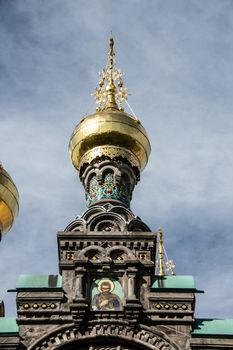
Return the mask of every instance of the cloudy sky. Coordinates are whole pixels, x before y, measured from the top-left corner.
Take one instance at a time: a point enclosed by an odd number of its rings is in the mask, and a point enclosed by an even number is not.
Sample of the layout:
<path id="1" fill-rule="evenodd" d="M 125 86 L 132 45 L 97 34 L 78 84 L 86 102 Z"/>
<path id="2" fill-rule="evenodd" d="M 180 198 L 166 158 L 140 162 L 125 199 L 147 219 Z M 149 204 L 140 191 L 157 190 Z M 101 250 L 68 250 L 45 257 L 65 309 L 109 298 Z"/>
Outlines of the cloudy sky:
<path id="1" fill-rule="evenodd" d="M 152 0 L 103 1 L 57 0 L 0 0 L 0 157 L 1 161 L 16 183 L 20 193 L 20 213 L 11 231 L 5 236 L 0 244 L 0 298 L 6 301 L 6 316 L 15 315 L 15 293 L 7 293 L 7 289 L 15 287 L 19 274 L 54 274 L 58 273 L 56 232 L 63 229 L 75 217 L 85 210 L 84 192 L 78 177 L 69 159 L 67 146 L 73 129 L 82 116 L 95 109 L 90 93 L 95 89 L 98 81 L 98 71 L 105 65 L 109 34 L 112 29 L 115 41 L 116 61 L 124 73 L 124 81 L 130 93 L 129 103 L 148 132 L 152 147 L 150 160 L 134 193 L 131 209 L 154 230 L 161 226 L 165 236 L 165 244 L 169 257 L 175 261 L 177 274 L 194 274 L 197 288 L 205 290 L 206 294 L 197 297 L 196 317 L 233 318 L 233 275 L 232 270 L 233 250 L 233 97 L 233 2 L 225 0 Z"/>

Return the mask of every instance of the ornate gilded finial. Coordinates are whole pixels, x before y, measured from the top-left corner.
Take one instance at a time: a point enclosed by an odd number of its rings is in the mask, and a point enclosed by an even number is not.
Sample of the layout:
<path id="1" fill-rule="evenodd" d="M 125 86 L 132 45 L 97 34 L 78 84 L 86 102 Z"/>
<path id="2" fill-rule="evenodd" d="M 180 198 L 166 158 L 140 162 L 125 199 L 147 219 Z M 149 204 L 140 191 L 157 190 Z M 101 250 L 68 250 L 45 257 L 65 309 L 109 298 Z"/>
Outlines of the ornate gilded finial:
<path id="1" fill-rule="evenodd" d="M 114 62 L 115 53 L 114 52 L 114 41 L 111 32 L 109 42 L 109 49 L 107 69 L 103 68 L 99 73 L 100 77 L 99 84 L 95 91 L 92 95 L 95 96 L 96 102 L 98 106 L 97 106 L 96 110 L 99 111 L 107 109 L 112 109 L 123 110 L 122 103 L 126 100 L 128 95 L 122 81 L 122 74 L 120 70 L 115 67 Z"/>
<path id="2" fill-rule="evenodd" d="M 158 244 L 159 261 L 159 276 L 164 276 L 164 261 L 163 244 L 163 234 L 161 228 L 159 227 L 157 232 L 158 236 L 157 242 Z"/>
<path id="3" fill-rule="evenodd" d="M 166 253 L 163 243 L 163 235 L 162 230 L 159 226 L 157 233 L 158 254 L 158 259 L 159 259 L 156 265 L 157 265 L 158 275 L 160 276 L 164 276 L 165 274 L 165 268 L 171 275 L 175 275 L 175 266 L 172 260 L 169 260 Z M 166 259 L 166 262 L 164 262 L 164 255 Z"/>

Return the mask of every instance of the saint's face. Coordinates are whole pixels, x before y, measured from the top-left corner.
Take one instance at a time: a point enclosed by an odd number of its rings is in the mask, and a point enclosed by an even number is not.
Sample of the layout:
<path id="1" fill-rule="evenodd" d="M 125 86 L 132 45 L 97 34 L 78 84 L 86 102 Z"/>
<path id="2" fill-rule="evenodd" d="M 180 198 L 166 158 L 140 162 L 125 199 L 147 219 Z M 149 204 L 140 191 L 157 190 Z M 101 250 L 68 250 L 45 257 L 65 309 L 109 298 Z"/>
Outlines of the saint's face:
<path id="1" fill-rule="evenodd" d="M 105 295 L 109 294 L 111 288 L 109 284 L 105 283 L 107 284 L 102 284 L 100 290 L 101 288 L 101 292 Z"/>

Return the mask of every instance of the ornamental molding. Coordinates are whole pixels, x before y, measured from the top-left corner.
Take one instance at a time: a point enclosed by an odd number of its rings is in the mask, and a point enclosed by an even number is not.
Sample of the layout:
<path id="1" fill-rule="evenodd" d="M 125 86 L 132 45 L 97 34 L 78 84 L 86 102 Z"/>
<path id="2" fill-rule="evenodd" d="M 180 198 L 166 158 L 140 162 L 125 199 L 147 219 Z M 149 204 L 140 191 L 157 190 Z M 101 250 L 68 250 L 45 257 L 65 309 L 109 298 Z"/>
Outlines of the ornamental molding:
<path id="1" fill-rule="evenodd" d="M 107 246 L 106 248 L 99 246 L 95 245 L 91 245 L 87 247 L 76 253 L 75 252 L 74 259 L 80 259 L 88 257 L 89 254 L 95 252 L 97 255 L 98 253 L 103 257 L 110 258 L 109 262 L 110 261 L 112 260 L 112 254 L 116 252 L 118 252 L 126 255 L 128 261 L 129 260 L 138 260 L 138 258 L 134 255 L 130 249 L 122 245 L 119 245 L 112 247 Z"/>
<path id="2" fill-rule="evenodd" d="M 44 350 L 67 349 L 71 349 L 73 344 L 75 349 L 80 347 L 89 349 L 92 345 L 92 349 L 99 348 L 100 344 L 102 349 L 108 349 L 108 345 L 112 344 L 111 340 L 115 342 L 116 346 L 115 349 L 121 349 L 121 344 L 125 350 L 129 345 L 129 349 L 154 350 L 180 350 L 180 348 L 169 339 L 166 335 L 159 331 L 151 331 L 151 328 L 143 326 L 131 327 L 124 323 L 118 324 L 107 323 L 103 324 L 89 324 L 85 327 L 79 328 L 72 325 L 61 327 L 41 338 L 40 340 L 28 347 L 28 350 Z M 106 343 L 106 347 L 104 347 L 104 343 Z"/>
<path id="3" fill-rule="evenodd" d="M 141 165 L 139 160 L 137 156 L 129 150 L 123 147 L 116 146 L 112 145 L 109 145 L 105 146 L 97 146 L 93 148 L 85 153 L 80 160 L 79 166 L 80 170 L 84 165 L 85 164 L 91 164 L 93 160 L 97 160 L 102 158 L 103 157 L 107 157 L 107 159 L 114 160 L 112 159 L 119 158 L 119 157 L 127 161 L 132 165 L 130 166 L 140 169 Z"/>
<path id="4" fill-rule="evenodd" d="M 81 217 L 76 218 L 63 230 L 66 232 L 75 231 L 80 232 L 84 232 L 86 231 L 91 232 L 104 231 L 104 229 L 100 229 L 99 225 L 105 222 L 110 222 L 115 225 L 111 231 L 118 231 L 122 232 L 126 230 L 129 231 L 140 232 L 151 232 L 150 228 L 139 218 L 135 216 L 131 210 L 123 205 L 117 205 L 113 206 L 111 203 L 107 202 L 101 205 L 96 204 L 89 208 L 83 213 Z"/>

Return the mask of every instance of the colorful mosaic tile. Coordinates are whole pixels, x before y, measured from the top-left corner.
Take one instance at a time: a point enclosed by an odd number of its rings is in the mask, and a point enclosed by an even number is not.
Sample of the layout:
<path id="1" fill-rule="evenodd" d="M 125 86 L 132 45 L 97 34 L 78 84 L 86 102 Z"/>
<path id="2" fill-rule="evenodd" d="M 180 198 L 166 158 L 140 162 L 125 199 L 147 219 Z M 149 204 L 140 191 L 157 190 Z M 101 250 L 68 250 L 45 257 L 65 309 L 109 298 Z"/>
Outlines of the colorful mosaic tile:
<path id="1" fill-rule="evenodd" d="M 122 201 L 125 204 L 129 205 L 130 201 L 129 187 L 127 183 L 122 180 L 118 186 L 114 182 L 114 177 L 112 173 L 107 173 L 104 177 L 103 182 L 99 183 L 96 176 L 93 177 L 90 182 L 89 188 L 89 192 L 86 193 L 87 206 L 91 205 L 97 201 L 104 199 L 114 199 Z"/>

